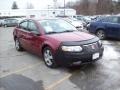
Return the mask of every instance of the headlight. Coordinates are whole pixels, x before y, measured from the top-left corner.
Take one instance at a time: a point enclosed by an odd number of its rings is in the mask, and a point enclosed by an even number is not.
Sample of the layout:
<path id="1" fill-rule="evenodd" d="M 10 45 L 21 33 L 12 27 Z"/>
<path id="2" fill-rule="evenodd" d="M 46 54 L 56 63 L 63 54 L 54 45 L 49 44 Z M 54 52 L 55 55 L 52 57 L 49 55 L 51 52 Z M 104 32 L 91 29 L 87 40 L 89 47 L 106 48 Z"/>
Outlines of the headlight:
<path id="1" fill-rule="evenodd" d="M 101 40 L 98 41 L 99 45 L 103 45 L 102 44 Z"/>
<path id="2" fill-rule="evenodd" d="M 62 46 L 62 50 L 64 51 L 71 52 L 81 52 L 82 51 L 82 47 L 80 46 Z"/>

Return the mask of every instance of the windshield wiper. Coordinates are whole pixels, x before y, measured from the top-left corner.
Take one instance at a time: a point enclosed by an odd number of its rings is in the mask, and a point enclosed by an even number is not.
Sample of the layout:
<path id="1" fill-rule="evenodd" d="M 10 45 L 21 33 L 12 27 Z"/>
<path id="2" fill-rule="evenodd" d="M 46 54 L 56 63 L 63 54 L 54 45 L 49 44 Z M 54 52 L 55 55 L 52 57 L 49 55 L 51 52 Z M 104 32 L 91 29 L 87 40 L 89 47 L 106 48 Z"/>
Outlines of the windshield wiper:
<path id="1" fill-rule="evenodd" d="M 65 32 L 74 32 L 76 30 L 64 30 L 66 31 L 62 31 Z"/>
<path id="2" fill-rule="evenodd" d="M 51 32 L 47 32 L 47 34 L 52 34 L 57 33 L 59 32 L 55 32 L 53 31 Z"/>
<path id="3" fill-rule="evenodd" d="M 45 34 L 50 34 L 59 33 L 70 32 L 74 32 L 76 30 L 64 30 L 66 31 L 59 32 L 51 31 L 53 32 L 48 32 Z"/>

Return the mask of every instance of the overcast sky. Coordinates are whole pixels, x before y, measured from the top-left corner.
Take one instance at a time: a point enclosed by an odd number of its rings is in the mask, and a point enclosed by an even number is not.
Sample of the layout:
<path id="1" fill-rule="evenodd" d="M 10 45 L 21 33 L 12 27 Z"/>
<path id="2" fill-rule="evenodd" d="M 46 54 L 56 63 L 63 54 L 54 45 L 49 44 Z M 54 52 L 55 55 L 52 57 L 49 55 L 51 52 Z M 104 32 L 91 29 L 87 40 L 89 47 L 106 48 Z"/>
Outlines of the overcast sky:
<path id="1" fill-rule="evenodd" d="M 19 8 L 26 8 L 26 4 L 27 2 L 31 2 L 34 6 L 34 8 L 38 9 L 47 8 L 48 5 L 53 5 L 53 0 L 0 0 L 0 10 L 11 9 L 11 8 L 13 1 L 16 1 Z M 64 0 L 57 0 L 62 6 L 64 4 Z M 65 0 L 66 2 L 71 1 L 76 1 L 74 0 Z"/>
<path id="2" fill-rule="evenodd" d="M 23 9 L 27 7 L 26 4 L 27 6 L 27 2 L 31 2 L 34 6 L 35 9 L 40 9 L 47 8 L 49 4 L 50 5 L 53 5 L 53 0 L 0 0 L 0 10 L 4 10 L 8 9 L 6 10 L 11 9 L 13 2 L 16 1 L 19 8 Z M 60 5 L 64 5 L 64 0 L 57 0 Z M 66 2 L 66 3 L 70 1 L 77 1 L 75 0 L 65 0 Z M 95 0 L 90 0 L 93 1 Z M 118 0 L 113 0 L 116 1 Z"/>

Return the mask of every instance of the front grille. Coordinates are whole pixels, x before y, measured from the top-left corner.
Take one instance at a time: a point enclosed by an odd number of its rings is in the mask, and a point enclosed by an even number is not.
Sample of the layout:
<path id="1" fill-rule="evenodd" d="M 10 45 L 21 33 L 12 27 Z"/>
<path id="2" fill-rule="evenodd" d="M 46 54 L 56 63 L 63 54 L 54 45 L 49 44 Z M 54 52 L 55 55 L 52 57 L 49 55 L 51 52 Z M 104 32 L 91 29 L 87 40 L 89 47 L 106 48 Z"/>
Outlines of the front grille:
<path id="1" fill-rule="evenodd" d="M 97 42 L 94 43 L 85 45 L 82 45 L 86 48 L 84 49 L 94 50 L 98 49 L 99 46 Z"/>

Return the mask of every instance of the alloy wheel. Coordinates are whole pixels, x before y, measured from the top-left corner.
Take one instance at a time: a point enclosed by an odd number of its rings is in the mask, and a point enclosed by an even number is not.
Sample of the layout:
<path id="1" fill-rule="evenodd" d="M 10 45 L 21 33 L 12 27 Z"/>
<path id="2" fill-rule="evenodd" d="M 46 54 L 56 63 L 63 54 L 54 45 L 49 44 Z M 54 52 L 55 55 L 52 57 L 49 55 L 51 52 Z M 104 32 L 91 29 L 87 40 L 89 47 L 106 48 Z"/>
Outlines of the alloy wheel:
<path id="1" fill-rule="evenodd" d="M 53 62 L 52 63 L 53 57 L 51 51 L 48 49 L 47 48 L 44 52 L 44 59 L 47 66 L 52 66 Z"/>
<path id="2" fill-rule="evenodd" d="M 98 30 L 100 31 L 97 31 L 96 35 L 101 39 L 105 39 L 105 32 L 102 30 Z"/>
<path id="3" fill-rule="evenodd" d="M 18 51 L 20 48 L 19 42 L 17 38 L 15 41 L 15 46 Z"/>
<path id="4" fill-rule="evenodd" d="M 16 38 L 15 41 L 15 47 L 17 51 L 22 51 L 23 49 L 20 44 L 19 40 Z"/>

